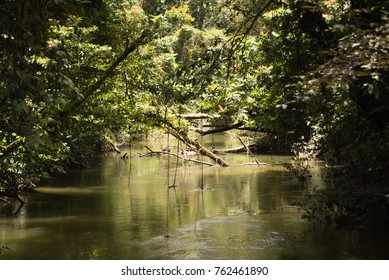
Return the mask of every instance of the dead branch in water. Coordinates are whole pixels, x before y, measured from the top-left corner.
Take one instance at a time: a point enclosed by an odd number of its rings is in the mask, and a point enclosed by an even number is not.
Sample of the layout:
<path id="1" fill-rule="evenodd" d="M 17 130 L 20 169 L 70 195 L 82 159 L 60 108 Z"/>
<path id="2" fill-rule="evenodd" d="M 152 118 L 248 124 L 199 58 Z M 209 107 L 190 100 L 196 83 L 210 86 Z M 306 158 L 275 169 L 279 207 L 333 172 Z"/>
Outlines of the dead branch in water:
<path id="1" fill-rule="evenodd" d="M 225 167 L 231 165 L 223 159 L 214 154 L 214 153 L 202 145 L 198 139 L 193 139 L 188 136 L 188 132 L 184 130 L 180 127 L 176 125 L 171 121 L 169 119 L 158 114 L 149 113 L 145 115 L 151 120 L 154 120 L 158 125 L 160 127 L 164 129 L 172 135 L 177 139 L 181 141 L 187 146 L 194 150 L 198 151 L 201 154 L 215 161 L 217 165 Z"/>
<path id="2" fill-rule="evenodd" d="M 210 166 L 216 166 L 216 165 L 209 162 L 202 161 L 194 159 L 187 157 L 181 156 L 177 154 L 166 151 L 154 151 L 148 147 L 146 146 L 144 146 L 149 152 L 145 154 L 140 154 L 137 156 L 142 157 L 157 155 L 168 155 L 176 157 L 185 161 L 188 161 L 197 163 Z"/>
<path id="3" fill-rule="evenodd" d="M 252 155 L 251 156 L 254 160 L 257 165 L 261 165 L 261 163 L 257 160 L 255 156 L 251 151 L 249 148 L 243 141 L 239 136 L 236 136 L 237 138 L 245 148 L 248 154 Z"/>
<path id="4" fill-rule="evenodd" d="M 220 127 L 218 127 L 214 129 L 208 130 L 204 130 L 197 128 L 192 128 L 190 129 L 198 133 L 203 136 L 210 134 L 214 134 L 222 132 L 230 131 L 231 130 L 240 128 L 243 124 L 243 122 L 240 122 L 232 125 Z"/>
<path id="5" fill-rule="evenodd" d="M 219 149 L 215 148 L 211 150 L 216 154 L 233 153 L 238 153 L 247 151 L 245 146 L 240 146 L 238 147 L 222 149 Z M 247 146 L 250 148 L 254 148 L 255 146 L 255 144 Z"/>

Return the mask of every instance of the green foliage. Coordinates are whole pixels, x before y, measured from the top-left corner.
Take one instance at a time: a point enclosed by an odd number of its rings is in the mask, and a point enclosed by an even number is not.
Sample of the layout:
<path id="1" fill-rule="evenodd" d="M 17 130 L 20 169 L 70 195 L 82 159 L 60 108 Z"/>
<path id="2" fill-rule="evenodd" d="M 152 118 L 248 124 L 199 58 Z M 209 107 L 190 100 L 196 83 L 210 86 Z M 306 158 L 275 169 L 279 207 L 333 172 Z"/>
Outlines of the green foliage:
<path id="1" fill-rule="evenodd" d="M 316 146 L 311 143 L 307 143 L 301 140 L 301 142 L 293 144 L 292 151 L 295 154 L 292 158 L 290 163 L 283 163 L 284 167 L 290 171 L 301 181 L 305 181 L 312 177 L 311 172 L 312 166 L 310 165 L 310 161 L 315 158 Z"/>
<path id="2" fill-rule="evenodd" d="M 311 168 L 307 160 L 294 160 L 290 163 L 285 163 L 283 164 L 285 168 L 292 172 L 294 176 L 296 176 L 299 180 L 304 181 L 305 181 L 311 177 L 310 168 L 311 170 Z"/>
<path id="3" fill-rule="evenodd" d="M 298 151 L 323 157 L 330 165 L 343 165 L 347 174 L 366 184 L 377 183 L 384 173 L 389 171 L 388 148 L 389 99 L 388 94 L 388 7 L 381 1 L 232 1 L 228 0 L 196 1 L 85 1 L 73 0 L 69 1 L 38 1 L 35 6 L 29 1 L 22 2 L 8 1 L 1 5 L 0 34 L 0 171 L 5 175 L 2 181 L 20 182 L 22 178 L 32 181 L 39 181 L 56 172 L 63 172 L 70 166 L 85 166 L 92 154 L 106 148 L 107 140 L 129 142 L 155 125 L 166 129 L 163 119 L 188 131 L 190 125 L 176 117 L 177 113 L 209 113 L 212 117 L 210 122 L 216 126 L 242 124 L 245 128 L 268 134 L 268 150 L 289 153 L 292 147 L 299 147 Z M 358 204 L 357 199 L 346 202 L 331 202 L 337 216 L 351 216 L 352 203 Z M 298 161 L 288 167 L 302 178 L 307 178 L 309 169 Z M 133 42 L 141 37 L 143 41 L 130 51 L 117 65 L 113 64 Z M 344 200 L 343 194 L 333 195 L 330 188 L 328 194 L 318 197 Z M 331 220 L 343 220 L 332 216 Z M 346 187 L 345 192 L 353 191 Z"/>
<path id="4" fill-rule="evenodd" d="M 368 188 L 364 185 L 361 185 L 359 181 L 343 175 L 341 170 L 329 170 L 327 176 L 327 187 L 323 189 L 317 189 L 309 190 L 306 195 L 306 200 L 301 205 L 304 210 L 306 210 L 305 218 L 314 223 L 328 225 L 333 225 L 352 228 L 363 228 L 371 226 L 383 225 L 387 224 L 387 199 L 385 195 L 388 189 L 378 185 Z"/>
<path id="5" fill-rule="evenodd" d="M 93 9 L 87 16 L 84 12 L 87 5 L 82 2 L 75 1 L 61 8 L 61 14 L 56 12 L 57 6 L 48 4 L 33 5 L 28 1 L 20 6 L 10 1 L 0 7 L 7 17 L 2 18 L 1 43 L 1 82 L 0 136 L 1 142 L 0 169 L 3 174 L 11 174 L 16 182 L 20 177 L 37 182 L 48 177 L 53 173 L 64 172 L 68 165 L 85 165 L 89 156 L 96 151 L 103 134 L 107 131 L 119 131 L 118 122 L 124 120 L 113 116 L 115 104 L 93 111 L 91 106 L 102 105 L 96 101 L 86 106 L 73 118 L 63 117 L 62 113 L 74 102 L 83 98 L 82 92 L 101 75 L 116 54 L 112 51 L 117 48 L 120 38 L 117 33 L 109 39 L 116 46 L 110 46 L 100 42 L 106 41 L 99 27 L 95 23 L 98 16 L 108 31 L 114 25 L 109 23 L 109 10 L 105 5 L 101 10 Z M 110 125 L 103 125 L 106 116 L 112 116 Z M 135 18 L 133 28 L 139 20 L 138 26 L 142 25 L 143 18 Z M 123 27 L 121 32 L 127 36 L 133 35 Z M 115 103 L 120 101 L 111 94 L 110 101 Z M 117 3 L 111 3 L 112 12 L 117 8 Z M 126 16 L 119 17 L 115 16 L 115 20 L 121 19 L 125 23 Z M 16 145 L 11 145 L 18 139 L 24 139 Z M 116 33 L 121 29 L 116 24 Z M 29 10 L 29 14 L 22 13 Z M 18 20 L 17 24 L 12 22 Z M 125 126 L 126 122 L 120 124 Z"/>
<path id="6" fill-rule="evenodd" d="M 351 8 L 336 21 L 336 17 L 332 19 L 331 31 L 340 38 L 336 48 L 331 48 L 326 52 L 330 55 L 325 62 L 306 75 L 302 75 L 302 83 L 297 87 L 302 91 L 298 99 L 307 103 L 309 122 L 312 132 L 311 141 L 321 149 L 321 156 L 332 166 L 338 167 L 331 170 L 327 188 L 310 193 L 305 207 L 309 219 L 349 226 L 363 225 L 370 222 L 383 223 L 386 200 L 384 196 L 388 191 L 385 176 L 389 170 L 388 151 L 388 98 L 387 35 L 387 22 L 385 8 L 378 14 L 375 0 L 362 5 L 367 8 L 361 15 L 361 10 Z"/>

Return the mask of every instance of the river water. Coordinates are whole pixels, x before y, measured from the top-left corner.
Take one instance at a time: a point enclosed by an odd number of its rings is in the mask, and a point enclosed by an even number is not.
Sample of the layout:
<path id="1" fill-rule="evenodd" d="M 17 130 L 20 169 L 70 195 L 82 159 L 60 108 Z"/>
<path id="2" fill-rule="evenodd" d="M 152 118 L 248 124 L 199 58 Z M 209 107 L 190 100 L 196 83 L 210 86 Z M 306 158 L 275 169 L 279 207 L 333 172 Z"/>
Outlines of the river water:
<path id="1" fill-rule="evenodd" d="M 191 162 L 177 161 L 175 157 L 162 156 L 135 156 L 149 152 L 144 145 L 156 150 L 162 147 L 166 139 L 155 139 L 147 143 L 140 143 L 125 152 L 136 157 L 123 159 L 118 154 L 108 153 L 95 160 L 89 168 L 70 172 L 53 181 L 51 185 L 37 188 L 38 192 L 24 195 L 26 205 L 15 215 L 15 206 L 5 205 L 0 206 L 0 246 L 6 246 L 0 253 L 0 259 L 189 259 L 345 259 L 386 259 L 389 255 L 389 233 L 373 230 L 358 232 L 314 227 L 301 217 L 303 213 L 295 204 L 302 199 L 304 190 L 311 187 L 323 187 L 320 177 L 320 164 L 313 164 L 313 177 L 308 184 L 302 184 L 280 164 L 291 159 L 286 156 L 256 155 L 258 160 L 268 164 L 261 166 L 243 164 L 254 160 L 248 155 L 227 154 L 221 156 L 234 165 L 227 167 L 210 167 Z M 204 140 L 207 144 L 222 148 L 239 145 L 234 139 L 218 135 Z"/>

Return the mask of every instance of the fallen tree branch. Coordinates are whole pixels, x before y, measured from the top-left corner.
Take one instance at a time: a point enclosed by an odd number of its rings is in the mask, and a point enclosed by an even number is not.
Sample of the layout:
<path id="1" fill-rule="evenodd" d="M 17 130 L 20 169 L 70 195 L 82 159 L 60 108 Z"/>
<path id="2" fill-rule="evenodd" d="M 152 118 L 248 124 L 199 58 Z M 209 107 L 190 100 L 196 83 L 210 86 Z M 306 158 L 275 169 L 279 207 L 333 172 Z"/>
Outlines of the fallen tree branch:
<path id="1" fill-rule="evenodd" d="M 190 147 L 195 149 L 196 150 L 201 154 L 206 156 L 212 159 L 219 165 L 224 167 L 229 166 L 230 166 L 230 164 L 226 162 L 226 161 L 215 154 L 210 150 L 205 147 L 196 139 L 194 140 L 189 137 L 186 133 L 179 131 L 172 131 L 172 135 L 174 136 Z"/>
<path id="2" fill-rule="evenodd" d="M 154 151 L 149 148 L 150 147 L 145 146 L 144 147 L 150 151 L 150 152 L 144 155 L 139 155 L 142 156 L 148 156 L 153 154 L 162 155 L 168 155 L 176 157 L 185 161 L 189 161 L 206 165 L 211 166 L 215 166 L 214 164 L 207 162 L 194 159 L 193 159 L 175 154 L 170 152 L 164 151 Z"/>
<path id="3" fill-rule="evenodd" d="M 212 151 L 216 154 L 233 153 L 238 153 L 247 151 L 247 148 L 244 146 L 239 146 L 239 147 L 223 149 L 212 149 Z M 247 147 L 251 148 L 254 148 L 255 146 L 255 144 L 253 144 Z"/>
<path id="4" fill-rule="evenodd" d="M 245 148 L 248 154 L 249 153 L 251 155 L 257 165 L 261 165 L 261 163 L 257 160 L 255 156 L 248 147 L 239 136 L 236 136 L 237 138 Z"/>
<path id="5" fill-rule="evenodd" d="M 120 149 L 117 146 L 112 139 L 111 139 L 107 136 L 105 134 L 104 138 L 106 142 L 107 142 L 111 149 L 117 152 L 117 153 L 121 153 Z"/>
<path id="6" fill-rule="evenodd" d="M 198 133 L 203 136 L 205 135 L 218 133 L 227 131 L 239 128 L 243 125 L 243 122 L 241 122 L 228 126 L 219 127 L 214 129 L 208 130 L 204 130 L 197 128 L 192 128 L 192 130 Z"/>
<path id="7" fill-rule="evenodd" d="M 235 130 L 249 131 L 261 133 L 274 133 L 274 131 L 266 129 L 260 129 L 245 127 L 243 127 L 243 123 L 239 123 L 241 122 L 228 126 L 217 127 L 213 129 L 205 130 L 198 128 L 194 127 L 190 127 L 190 130 L 198 133 L 203 136 L 206 135 L 212 134 L 229 131 L 230 130 L 237 129 Z M 204 125 L 204 127 L 212 127 L 212 125 Z"/>
<path id="8" fill-rule="evenodd" d="M 188 136 L 187 132 L 183 130 L 175 125 L 168 119 L 157 114 L 149 112 L 151 113 L 145 113 L 145 117 L 151 120 L 154 120 L 156 126 L 163 128 L 167 131 L 177 139 L 181 141 L 190 148 L 195 150 L 199 152 L 199 153 L 208 157 L 215 161 L 219 165 L 224 167 L 231 165 L 223 159 L 218 156 L 201 144 L 197 139 L 193 139 Z"/>

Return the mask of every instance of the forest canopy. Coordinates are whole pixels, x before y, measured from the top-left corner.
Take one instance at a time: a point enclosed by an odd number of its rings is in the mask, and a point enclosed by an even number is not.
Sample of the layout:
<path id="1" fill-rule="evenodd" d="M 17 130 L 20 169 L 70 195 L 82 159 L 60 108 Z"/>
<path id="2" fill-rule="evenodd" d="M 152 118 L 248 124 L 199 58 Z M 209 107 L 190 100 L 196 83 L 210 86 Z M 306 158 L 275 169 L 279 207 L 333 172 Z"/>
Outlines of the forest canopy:
<path id="1" fill-rule="evenodd" d="M 358 179 L 359 185 L 380 184 L 389 170 L 389 96 L 388 92 L 389 48 L 388 2 L 381 0 L 243 0 L 188 0 L 140 1 L 70 0 L 39 0 L 17 1 L 5 0 L 0 5 L 0 184 L 3 189 L 13 190 L 35 184 L 69 168 L 85 166 L 92 155 L 107 148 L 114 142 L 130 143 L 154 126 L 168 130 L 184 141 L 190 124 L 179 120 L 179 115 L 201 113 L 212 116 L 211 121 L 215 126 L 240 128 L 266 135 L 262 151 L 285 153 L 294 148 L 325 160 L 329 166 L 343 166 L 347 176 Z M 377 192 L 380 196 L 388 190 L 381 186 Z"/>

